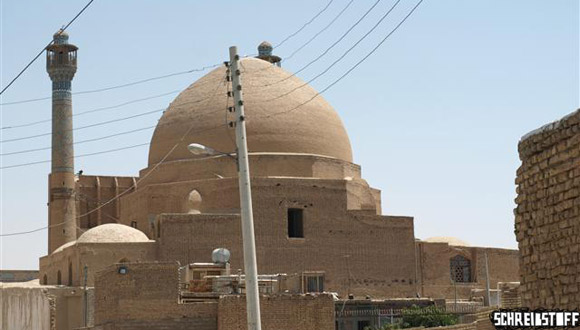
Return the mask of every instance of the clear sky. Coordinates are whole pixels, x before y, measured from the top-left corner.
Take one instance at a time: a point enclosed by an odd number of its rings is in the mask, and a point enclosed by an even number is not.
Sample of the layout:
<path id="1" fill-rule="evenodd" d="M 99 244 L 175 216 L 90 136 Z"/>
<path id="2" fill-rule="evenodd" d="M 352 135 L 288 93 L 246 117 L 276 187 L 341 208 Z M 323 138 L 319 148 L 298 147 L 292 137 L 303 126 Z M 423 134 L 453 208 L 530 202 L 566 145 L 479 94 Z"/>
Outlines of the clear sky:
<path id="1" fill-rule="evenodd" d="M 363 176 L 372 186 L 382 190 L 383 214 L 414 216 L 416 237 L 455 236 L 475 245 L 514 248 L 518 247 L 513 234 L 514 180 L 519 163 L 516 144 L 523 134 L 575 110 L 579 103 L 579 9 L 578 0 L 425 0 L 410 19 L 370 58 L 324 95 L 340 114 L 351 139 L 355 162 L 362 166 Z M 325 6 L 328 0 L 260 1 L 124 1 L 98 0 L 69 28 L 70 42 L 78 46 L 78 71 L 73 82 L 73 92 L 101 88 L 217 63 L 227 59 L 229 46 L 236 44 L 242 54 L 256 53 L 256 46 L 264 39 L 276 44 L 294 32 Z M 1 81 L 4 86 L 51 38 L 53 33 L 80 10 L 86 1 L 41 1 L 1 0 Z M 1 232 L 6 233 L 35 229 L 47 225 L 47 176 L 51 166 L 47 163 L 1 171 Z M 75 113 L 184 89 L 201 75 L 188 74 L 112 91 L 72 96 Z M 0 269 L 38 269 L 38 258 L 47 253 L 47 231 L 0 239 Z M 75 160 L 76 168 L 92 175 L 135 175 L 147 165 L 147 146 Z M 328 30 L 282 65 L 292 72 L 320 54 L 366 11 L 375 0 L 356 0 Z M 391 16 L 341 62 L 312 85 L 320 91 L 358 61 L 394 27 L 417 0 L 403 0 Z M 51 87 L 43 55 L 2 97 L 1 103 L 50 96 Z M 298 75 L 306 81 L 320 72 L 364 34 L 395 1 L 385 0 L 326 57 Z M 75 117 L 77 127 L 164 107 L 175 97 L 176 93 L 106 111 Z M 51 102 L 47 100 L 1 107 L 1 127 L 51 118 Z M 318 19 L 274 51 L 280 57 L 288 56 L 329 23 L 350 0 L 335 0 Z M 75 131 L 76 141 L 154 125 L 161 114 L 157 113 L 113 124 Z M 76 155 L 149 142 L 152 129 L 120 137 L 76 145 Z M 0 144 L 1 153 L 50 146 L 50 136 Z M 49 122 L 35 126 L 0 130 L 3 140 L 50 132 Z M 32 153 L 0 157 L 3 166 L 51 159 L 49 149 Z"/>

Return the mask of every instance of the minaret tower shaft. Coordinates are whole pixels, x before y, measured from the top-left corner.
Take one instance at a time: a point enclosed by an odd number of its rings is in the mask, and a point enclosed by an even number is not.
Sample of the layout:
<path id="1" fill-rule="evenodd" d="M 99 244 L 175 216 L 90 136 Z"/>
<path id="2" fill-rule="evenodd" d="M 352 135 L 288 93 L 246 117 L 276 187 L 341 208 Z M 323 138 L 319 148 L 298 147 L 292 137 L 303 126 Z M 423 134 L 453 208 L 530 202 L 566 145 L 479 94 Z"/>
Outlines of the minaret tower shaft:
<path id="1" fill-rule="evenodd" d="M 77 232 L 77 223 L 76 216 L 74 160 L 72 110 L 72 102 L 71 83 L 77 69 L 77 47 L 68 43 L 69 36 L 61 30 L 53 35 L 53 43 L 46 48 L 47 64 L 47 71 L 52 81 L 52 151 L 51 172 L 49 176 L 49 223 L 48 248 L 50 253 L 63 244 L 76 240 Z"/>

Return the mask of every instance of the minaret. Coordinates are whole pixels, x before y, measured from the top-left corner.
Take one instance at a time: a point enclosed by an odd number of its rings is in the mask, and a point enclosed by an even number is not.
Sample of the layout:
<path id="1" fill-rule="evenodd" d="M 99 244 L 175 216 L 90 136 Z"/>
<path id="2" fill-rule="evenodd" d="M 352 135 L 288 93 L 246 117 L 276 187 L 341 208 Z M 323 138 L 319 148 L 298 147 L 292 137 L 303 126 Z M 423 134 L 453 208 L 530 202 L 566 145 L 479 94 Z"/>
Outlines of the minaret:
<path id="1" fill-rule="evenodd" d="M 73 145 L 72 104 L 71 83 L 77 68 L 77 47 L 68 43 L 69 36 L 61 30 L 53 35 L 53 43 L 47 47 L 47 71 L 52 81 L 52 153 L 51 172 L 49 176 L 49 223 L 48 248 L 50 253 L 60 246 L 68 242 L 76 240 L 77 228 L 75 196 L 74 152 Z"/>

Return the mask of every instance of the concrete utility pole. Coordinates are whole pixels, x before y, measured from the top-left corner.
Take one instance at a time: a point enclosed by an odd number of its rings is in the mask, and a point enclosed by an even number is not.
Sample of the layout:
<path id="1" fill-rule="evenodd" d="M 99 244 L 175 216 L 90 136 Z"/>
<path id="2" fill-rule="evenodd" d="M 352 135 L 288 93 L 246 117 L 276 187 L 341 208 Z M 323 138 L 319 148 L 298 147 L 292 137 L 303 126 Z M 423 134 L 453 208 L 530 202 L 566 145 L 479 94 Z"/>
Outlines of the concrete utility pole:
<path id="1" fill-rule="evenodd" d="M 49 176 L 49 232 L 48 249 L 50 253 L 65 243 L 76 240 L 76 219 L 75 188 L 72 111 L 72 100 L 71 83 L 77 69 L 77 47 L 68 43 L 69 36 L 61 30 L 53 35 L 53 43 L 46 48 L 47 71 L 52 81 L 52 157 L 51 172 Z"/>
<path id="2" fill-rule="evenodd" d="M 237 47 L 233 46 L 229 48 L 230 60 L 230 68 L 232 80 L 232 90 L 234 97 L 234 106 L 236 114 L 236 138 L 238 162 L 242 229 L 244 257 L 246 295 L 247 305 L 247 318 L 248 330 L 261 330 L 260 306 L 259 301 L 258 278 L 254 230 L 250 180 L 244 108 L 243 101 L 243 97 L 239 66 L 239 56 L 237 53 Z"/>
<path id="3" fill-rule="evenodd" d="M 87 327 L 88 325 L 88 301 L 87 284 L 88 268 L 86 264 L 84 267 L 84 327 Z"/>
<path id="4" fill-rule="evenodd" d="M 490 284 L 489 274 L 488 263 L 488 258 L 487 251 L 485 251 L 485 262 L 486 280 L 486 290 L 487 302 L 487 306 L 491 306 Z"/>

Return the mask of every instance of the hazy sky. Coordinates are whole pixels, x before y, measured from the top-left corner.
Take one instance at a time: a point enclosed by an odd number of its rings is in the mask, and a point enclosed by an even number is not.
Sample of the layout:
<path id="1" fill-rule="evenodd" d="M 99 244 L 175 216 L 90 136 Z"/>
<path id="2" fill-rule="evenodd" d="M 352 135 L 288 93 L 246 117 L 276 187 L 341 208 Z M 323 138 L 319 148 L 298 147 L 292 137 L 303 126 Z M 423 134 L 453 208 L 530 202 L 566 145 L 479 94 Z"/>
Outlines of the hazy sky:
<path id="1" fill-rule="evenodd" d="M 370 58 L 324 95 L 340 114 L 351 139 L 355 162 L 362 166 L 363 176 L 372 186 L 382 190 L 384 214 L 415 216 L 416 237 L 456 236 L 474 245 L 517 248 L 513 232 L 514 180 L 519 161 L 517 151 L 518 139 L 525 133 L 575 110 L 579 103 L 579 9 L 578 0 L 425 0 L 410 19 Z M 236 44 L 242 54 L 256 53 L 256 46 L 265 39 L 275 44 L 292 34 L 327 4 L 328 0 L 260 1 L 122 1 L 98 0 L 69 28 L 70 42 L 78 46 L 78 71 L 73 82 L 73 92 L 102 88 L 226 61 L 229 46 Z M 1 81 L 4 86 L 51 38 L 52 34 L 78 12 L 86 1 L 43 1 L 1 0 Z M 47 224 L 47 177 L 51 165 L 46 164 L 1 170 L 1 233 L 34 230 Z M 78 127 L 165 107 L 180 91 L 199 78 L 201 74 L 188 74 L 112 91 L 73 96 L 74 113 L 171 92 L 176 93 L 106 111 L 75 117 L 74 125 Z M 38 258 L 47 253 L 47 231 L 0 239 L 0 269 L 38 269 Z M 135 175 L 146 166 L 147 146 L 118 152 L 76 159 L 76 168 L 90 175 Z M 327 48 L 370 7 L 375 0 L 356 0 L 328 30 L 282 65 L 286 70 L 295 71 Z M 391 16 L 337 66 L 312 85 L 320 91 L 358 61 L 394 27 L 417 0 L 403 0 Z M 1 103 L 50 96 L 51 87 L 43 56 L 2 96 Z M 306 81 L 320 72 L 364 34 L 395 1 L 385 0 L 324 59 L 298 75 Z M 6 127 L 50 118 L 51 102 L 45 101 L 1 106 L 1 126 Z M 334 0 L 326 12 L 274 52 L 281 57 L 288 56 L 329 23 L 350 0 Z M 154 125 L 161 114 L 157 113 L 109 125 L 75 131 L 76 141 Z M 76 145 L 76 155 L 149 142 L 152 129 L 110 139 Z M 0 141 L 50 132 L 50 122 L 34 126 L 1 130 Z M 1 153 L 51 146 L 49 135 L 39 138 L 0 144 Z M 51 159 L 49 150 L 0 157 L 3 166 Z"/>

